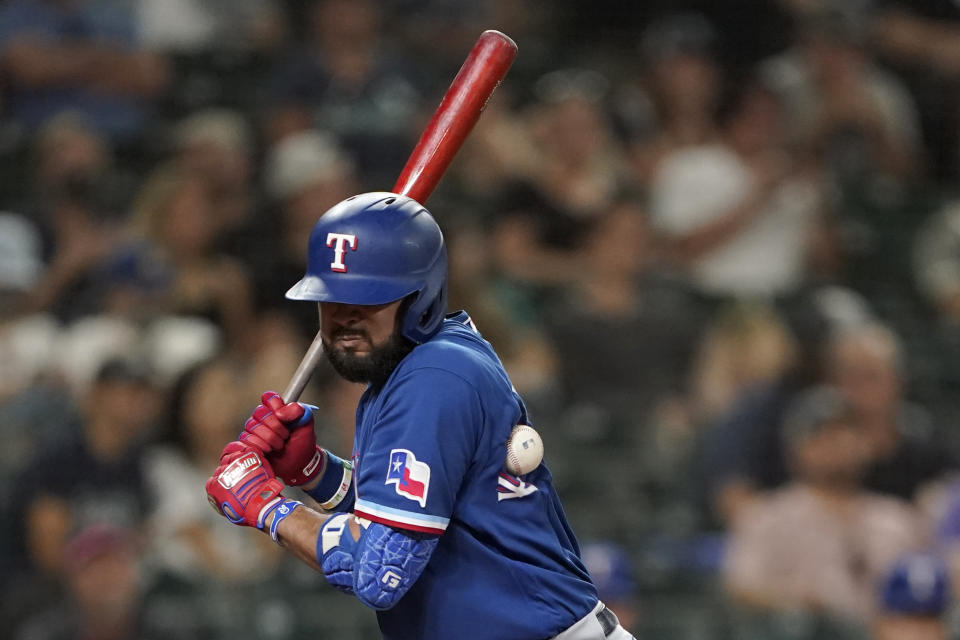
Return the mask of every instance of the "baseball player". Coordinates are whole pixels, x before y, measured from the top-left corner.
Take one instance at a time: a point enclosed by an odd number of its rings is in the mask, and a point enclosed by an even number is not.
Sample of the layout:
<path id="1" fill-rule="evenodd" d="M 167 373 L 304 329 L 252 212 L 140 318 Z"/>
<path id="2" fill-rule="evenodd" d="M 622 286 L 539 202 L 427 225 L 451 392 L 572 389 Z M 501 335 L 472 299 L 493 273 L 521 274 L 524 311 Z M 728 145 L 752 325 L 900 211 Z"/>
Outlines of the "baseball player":
<path id="1" fill-rule="evenodd" d="M 205 485 L 212 505 L 235 524 L 257 528 L 325 575 L 329 583 L 375 609 L 384 639 L 533 640 L 632 640 L 611 612 L 599 601 L 545 464 L 518 478 L 505 470 L 505 444 L 514 426 L 530 420 L 491 345 L 482 338 L 464 311 L 446 315 L 446 252 L 441 231 L 427 210 L 414 200 L 391 193 L 369 193 L 346 199 L 322 216 L 310 234 L 306 276 L 288 291 L 287 298 L 319 302 L 321 331 L 326 355 L 340 376 L 369 384 L 358 406 L 352 459 L 344 460 L 315 444 L 311 407 L 265 393 L 238 440 L 225 446 L 219 467 Z M 302 488 L 317 504 L 314 509 L 282 495 L 283 483 Z"/>

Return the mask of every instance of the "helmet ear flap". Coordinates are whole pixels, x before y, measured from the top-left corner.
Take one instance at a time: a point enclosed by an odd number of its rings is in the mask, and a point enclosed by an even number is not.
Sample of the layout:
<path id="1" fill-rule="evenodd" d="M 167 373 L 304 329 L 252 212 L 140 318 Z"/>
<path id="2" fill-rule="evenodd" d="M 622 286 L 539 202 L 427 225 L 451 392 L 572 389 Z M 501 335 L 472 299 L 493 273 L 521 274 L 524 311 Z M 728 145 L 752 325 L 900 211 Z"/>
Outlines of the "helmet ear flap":
<path id="1" fill-rule="evenodd" d="M 446 309 L 446 290 L 444 289 L 440 295 L 435 296 L 432 302 L 424 311 L 420 316 L 417 323 L 417 327 L 424 333 L 433 333 L 435 326 L 439 324 L 445 315 Z"/>
<path id="2" fill-rule="evenodd" d="M 437 299 L 421 315 L 417 325 L 423 329 L 436 312 L 436 308 L 438 305 L 439 299 Z"/>
<path id="3" fill-rule="evenodd" d="M 408 294 L 403 299 L 397 310 L 395 325 L 396 324 L 395 330 L 402 336 L 406 337 L 409 311 L 422 294 L 422 290 Z"/>
<path id="4" fill-rule="evenodd" d="M 441 241 L 439 249 L 424 278 L 422 287 L 408 297 L 409 303 L 402 306 L 398 313 L 402 318 L 401 335 L 419 345 L 431 338 L 440 328 L 446 315 L 447 295 L 447 257 L 446 250 Z"/>
<path id="5" fill-rule="evenodd" d="M 439 328 L 445 316 L 446 311 L 447 295 L 446 287 L 444 281 L 439 292 L 434 293 L 429 286 L 407 296 L 398 309 L 397 315 L 399 334 L 417 344 L 419 344 L 430 338 Z"/>

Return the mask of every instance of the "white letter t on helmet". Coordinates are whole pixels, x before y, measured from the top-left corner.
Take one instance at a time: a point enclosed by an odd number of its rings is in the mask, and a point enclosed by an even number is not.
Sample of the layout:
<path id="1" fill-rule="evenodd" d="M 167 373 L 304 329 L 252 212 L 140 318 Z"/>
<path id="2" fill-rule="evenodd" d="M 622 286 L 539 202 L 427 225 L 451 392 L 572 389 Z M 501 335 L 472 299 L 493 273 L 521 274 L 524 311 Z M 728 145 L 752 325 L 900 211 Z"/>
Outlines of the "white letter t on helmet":
<path id="1" fill-rule="evenodd" d="M 350 234 L 345 234 L 330 232 L 327 237 L 326 246 L 334 248 L 334 260 L 331 264 L 331 270 L 338 272 L 346 272 L 347 270 L 344 261 L 344 257 L 346 249 L 344 245 L 349 245 L 350 249 L 355 251 L 357 247 L 357 236 Z"/>

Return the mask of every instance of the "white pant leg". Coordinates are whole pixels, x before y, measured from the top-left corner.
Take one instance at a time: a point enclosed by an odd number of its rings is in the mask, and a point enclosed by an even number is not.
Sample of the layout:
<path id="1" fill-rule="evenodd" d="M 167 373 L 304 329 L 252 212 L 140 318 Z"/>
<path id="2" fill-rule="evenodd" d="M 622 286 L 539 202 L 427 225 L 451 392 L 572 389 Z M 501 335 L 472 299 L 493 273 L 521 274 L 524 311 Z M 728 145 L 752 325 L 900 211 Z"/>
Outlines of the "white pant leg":
<path id="1" fill-rule="evenodd" d="M 597 613 L 605 606 L 599 601 L 593 610 L 570 627 L 550 640 L 636 640 L 633 636 L 619 625 L 608 636 L 604 635 L 603 628 L 597 618 Z"/>
<path id="2" fill-rule="evenodd" d="M 618 625 L 606 638 L 606 640 L 637 640 L 634 636 L 620 625 Z"/>

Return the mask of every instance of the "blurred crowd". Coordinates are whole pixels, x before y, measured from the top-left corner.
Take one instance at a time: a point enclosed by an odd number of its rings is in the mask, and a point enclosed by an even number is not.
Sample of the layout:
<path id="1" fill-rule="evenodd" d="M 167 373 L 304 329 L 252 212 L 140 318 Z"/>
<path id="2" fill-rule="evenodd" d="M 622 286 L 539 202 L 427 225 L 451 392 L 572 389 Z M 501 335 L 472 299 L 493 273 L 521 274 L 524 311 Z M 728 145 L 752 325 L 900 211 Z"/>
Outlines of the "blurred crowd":
<path id="1" fill-rule="evenodd" d="M 2 0 L 0 18 L 0 627 L 16 640 L 195 638 L 377 638 L 375 616 L 261 537 L 230 526 L 208 506 L 202 485 L 264 390 L 282 390 L 317 328 L 317 308 L 283 298 L 304 271 L 309 230 L 326 208 L 355 193 L 390 189 L 417 137 L 480 31 L 497 27 L 518 41 L 519 57 L 429 204 L 450 247 L 450 310 L 466 308 L 502 358 L 546 443 L 546 458 L 601 595 L 638 637 L 653 639 L 946 639 L 960 636 L 960 460 L 960 5 L 950 0 L 659 0 L 644 2 L 555 0 Z M 323 364 L 303 395 L 318 411 L 318 441 L 340 455 L 349 454 L 359 386 L 342 380 Z"/>

